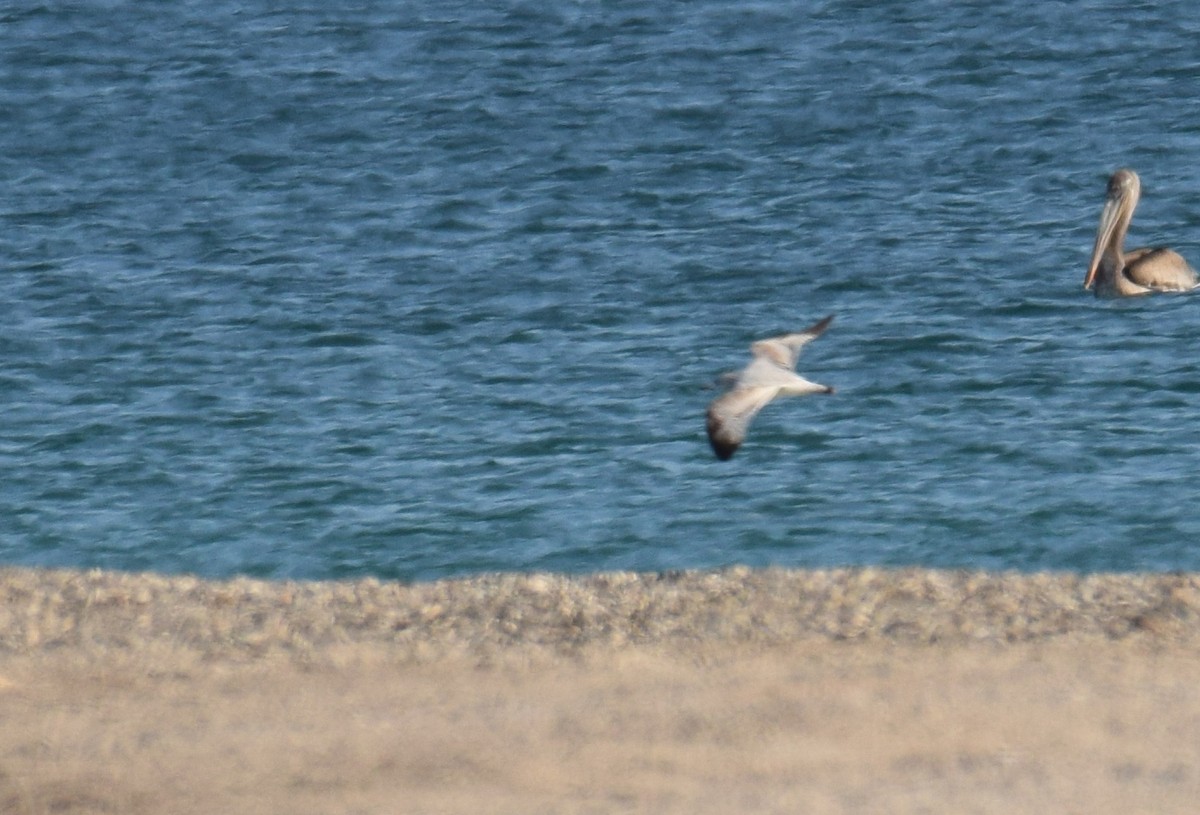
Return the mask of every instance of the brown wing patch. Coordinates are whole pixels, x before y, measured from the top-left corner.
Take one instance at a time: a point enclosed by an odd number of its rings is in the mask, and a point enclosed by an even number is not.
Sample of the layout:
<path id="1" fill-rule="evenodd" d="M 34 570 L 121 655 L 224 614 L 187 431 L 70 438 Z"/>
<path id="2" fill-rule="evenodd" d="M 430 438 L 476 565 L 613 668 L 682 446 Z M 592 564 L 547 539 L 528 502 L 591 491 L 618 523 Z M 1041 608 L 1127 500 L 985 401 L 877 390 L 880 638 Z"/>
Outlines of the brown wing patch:
<path id="1" fill-rule="evenodd" d="M 1125 273 L 1131 281 L 1139 285 L 1158 290 L 1177 290 L 1186 291 L 1196 287 L 1196 273 L 1183 257 L 1169 248 L 1162 247 L 1135 250 L 1126 256 Z"/>

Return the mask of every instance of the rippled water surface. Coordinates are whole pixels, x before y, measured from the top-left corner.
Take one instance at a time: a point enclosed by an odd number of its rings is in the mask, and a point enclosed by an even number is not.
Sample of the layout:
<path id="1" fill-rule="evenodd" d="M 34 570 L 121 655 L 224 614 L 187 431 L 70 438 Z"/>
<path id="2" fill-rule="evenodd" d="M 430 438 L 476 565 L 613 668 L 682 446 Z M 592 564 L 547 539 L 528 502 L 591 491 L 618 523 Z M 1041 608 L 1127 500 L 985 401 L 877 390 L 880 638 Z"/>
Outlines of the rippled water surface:
<path id="1" fill-rule="evenodd" d="M 1104 302 L 1080 289 L 1108 174 L 1119 165 L 1138 169 L 1144 189 L 1130 241 L 1165 242 L 1200 263 L 1200 8 L 1185 2 L 766 2 L 324 3 L 209 0 L 166 4 L 107 2 L 21 4 L 0 15 L 0 558 L 0 562 L 315 578 L 371 575 L 420 579 L 490 570 L 663 569 L 731 564 L 893 564 L 1079 570 L 1200 569 L 1200 294 Z M 715 461 L 702 426 L 714 376 L 744 363 L 750 341 L 830 314 L 833 328 L 805 351 L 799 370 L 838 394 L 770 405 L 733 461 Z"/>

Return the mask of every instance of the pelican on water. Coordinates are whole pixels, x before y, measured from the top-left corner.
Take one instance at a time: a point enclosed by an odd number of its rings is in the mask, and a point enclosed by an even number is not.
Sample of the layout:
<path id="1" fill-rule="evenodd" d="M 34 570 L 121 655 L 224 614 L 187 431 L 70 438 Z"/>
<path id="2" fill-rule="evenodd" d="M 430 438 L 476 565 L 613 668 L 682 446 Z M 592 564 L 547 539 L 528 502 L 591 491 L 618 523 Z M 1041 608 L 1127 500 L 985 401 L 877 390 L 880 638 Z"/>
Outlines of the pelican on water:
<path id="1" fill-rule="evenodd" d="M 1108 181 L 1107 194 L 1094 247 L 1084 285 L 1085 289 L 1095 287 L 1095 295 L 1122 296 L 1144 295 L 1155 291 L 1187 291 L 1197 287 L 1196 272 L 1181 255 L 1166 247 L 1139 248 L 1126 254 L 1122 251 L 1124 240 L 1140 195 L 1140 182 L 1136 173 L 1129 169 L 1118 169 Z"/>
<path id="2" fill-rule="evenodd" d="M 775 398 L 785 396 L 799 396 L 816 393 L 834 393 L 834 388 L 808 381 L 794 372 L 797 359 L 803 347 L 824 332 L 833 320 L 832 314 L 802 331 L 760 340 L 751 345 L 752 360 L 742 371 L 731 376 L 731 388 L 711 403 L 707 411 L 707 433 L 714 452 L 721 461 L 730 459 L 745 439 L 750 422 L 759 411 Z"/>

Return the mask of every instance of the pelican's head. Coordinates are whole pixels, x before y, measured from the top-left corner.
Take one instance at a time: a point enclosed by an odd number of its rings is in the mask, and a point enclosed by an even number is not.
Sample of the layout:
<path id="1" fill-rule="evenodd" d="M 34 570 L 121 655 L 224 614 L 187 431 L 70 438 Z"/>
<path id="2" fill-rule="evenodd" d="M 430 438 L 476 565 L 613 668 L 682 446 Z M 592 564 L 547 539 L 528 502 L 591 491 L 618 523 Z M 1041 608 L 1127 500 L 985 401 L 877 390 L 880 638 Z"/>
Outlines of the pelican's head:
<path id="1" fill-rule="evenodd" d="M 1119 169 L 1111 177 L 1108 183 L 1106 200 L 1102 213 L 1094 247 L 1084 285 L 1085 290 L 1091 288 L 1105 254 L 1111 249 L 1119 259 L 1121 252 L 1124 234 L 1130 222 L 1140 194 L 1140 182 L 1136 173 L 1130 169 Z"/>

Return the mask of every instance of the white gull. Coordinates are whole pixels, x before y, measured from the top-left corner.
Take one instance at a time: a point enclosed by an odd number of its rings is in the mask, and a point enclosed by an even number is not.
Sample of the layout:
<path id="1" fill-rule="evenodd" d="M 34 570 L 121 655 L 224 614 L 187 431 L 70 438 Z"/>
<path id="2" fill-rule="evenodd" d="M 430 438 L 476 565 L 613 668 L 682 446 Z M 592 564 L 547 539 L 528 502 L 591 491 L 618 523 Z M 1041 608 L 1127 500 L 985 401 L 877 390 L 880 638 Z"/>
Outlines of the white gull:
<path id="1" fill-rule="evenodd" d="M 823 333 L 834 319 L 832 314 L 802 331 L 759 340 L 749 347 L 754 358 L 741 372 L 730 377 L 732 384 L 728 391 L 711 403 L 707 411 L 707 430 L 709 439 L 716 456 L 722 460 L 730 459 L 745 439 L 749 425 L 758 412 L 776 397 L 799 396 L 817 393 L 834 393 L 834 388 L 807 380 L 793 372 L 802 348 Z"/>

